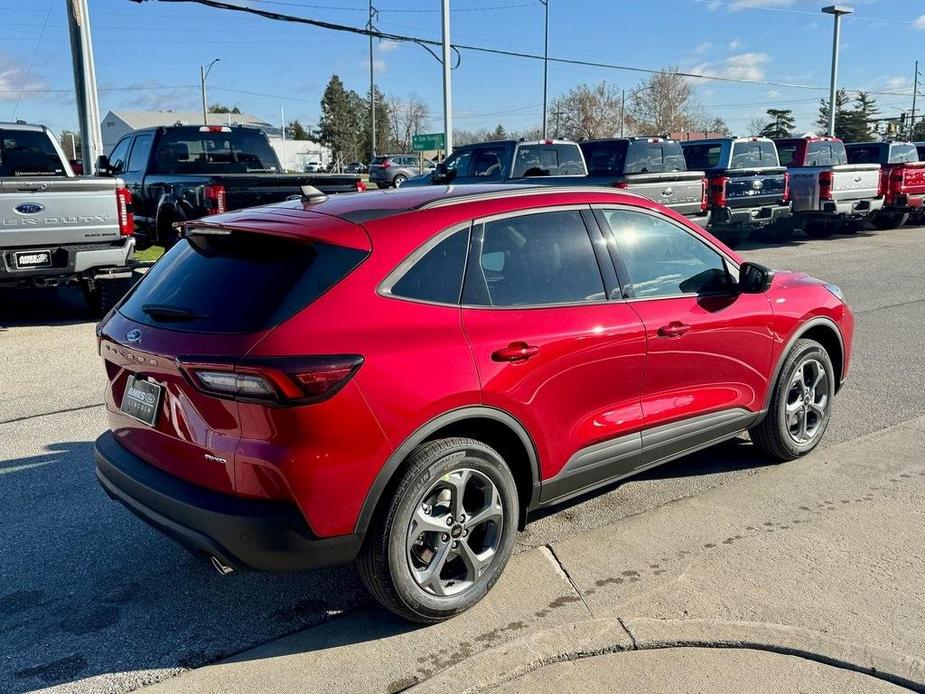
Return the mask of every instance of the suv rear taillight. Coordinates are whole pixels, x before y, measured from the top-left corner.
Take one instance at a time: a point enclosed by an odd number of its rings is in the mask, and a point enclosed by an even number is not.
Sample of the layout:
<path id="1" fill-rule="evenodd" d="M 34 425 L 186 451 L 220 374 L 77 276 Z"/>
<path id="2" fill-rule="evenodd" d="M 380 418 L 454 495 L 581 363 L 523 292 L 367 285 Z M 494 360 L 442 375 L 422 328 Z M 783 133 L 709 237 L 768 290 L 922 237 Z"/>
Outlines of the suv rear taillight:
<path id="1" fill-rule="evenodd" d="M 131 236 L 134 232 L 134 219 L 132 197 L 131 192 L 125 188 L 116 188 L 117 208 L 117 214 L 119 230 L 121 236 Z"/>
<path id="2" fill-rule="evenodd" d="M 705 176 L 702 180 L 701 210 L 702 211 L 706 211 L 709 207 L 709 181 Z"/>
<path id="3" fill-rule="evenodd" d="M 893 170 L 890 175 L 890 184 L 889 191 L 893 197 L 900 195 L 904 192 L 905 178 L 905 169 L 901 166 L 894 169 Z"/>
<path id="4" fill-rule="evenodd" d="M 819 174 L 818 180 L 819 186 L 819 199 L 825 201 L 831 201 L 833 198 L 833 172 L 829 171 L 824 171 Z"/>
<path id="5" fill-rule="evenodd" d="M 784 172 L 784 189 L 781 201 L 782 204 L 787 204 L 790 200 L 790 176 L 788 172 Z"/>
<path id="6" fill-rule="evenodd" d="M 209 215 L 219 214 L 223 213 L 227 210 L 226 199 L 226 190 L 224 185 L 206 185 L 203 190 L 204 202 Z"/>
<path id="7" fill-rule="evenodd" d="M 390 159 L 386 159 L 382 161 L 381 166 L 384 170 L 385 169 L 389 168 L 392 164 Z"/>
<path id="8" fill-rule="evenodd" d="M 629 188 L 629 184 L 625 181 L 619 181 L 614 184 L 615 189 L 616 188 L 621 189 L 627 189 Z"/>
<path id="9" fill-rule="evenodd" d="M 328 399 L 339 391 L 359 369 L 364 360 L 360 355 L 333 355 L 308 357 L 274 357 L 233 360 L 210 357 L 177 357 L 178 365 L 193 385 L 202 391 L 220 397 L 282 405 L 315 403 Z"/>
<path id="10" fill-rule="evenodd" d="M 710 198 L 713 206 L 721 208 L 727 206 L 727 186 L 729 179 L 725 176 L 721 176 L 710 179 Z"/>
<path id="11" fill-rule="evenodd" d="M 355 186 L 357 192 L 364 192 L 367 190 L 367 186 L 365 182 L 361 179 L 358 179 Z"/>

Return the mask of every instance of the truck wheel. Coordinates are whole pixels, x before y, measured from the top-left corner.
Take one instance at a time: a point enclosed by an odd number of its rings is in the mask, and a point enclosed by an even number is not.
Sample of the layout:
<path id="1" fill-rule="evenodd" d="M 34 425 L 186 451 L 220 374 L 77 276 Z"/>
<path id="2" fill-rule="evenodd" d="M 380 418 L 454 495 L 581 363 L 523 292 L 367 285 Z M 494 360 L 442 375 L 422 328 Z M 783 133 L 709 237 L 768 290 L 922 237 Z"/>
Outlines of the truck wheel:
<path id="1" fill-rule="evenodd" d="M 407 177 L 401 174 L 395 176 L 393 180 L 393 186 L 396 188 L 400 188 L 403 183 L 407 180 Z"/>
<path id="2" fill-rule="evenodd" d="M 908 213 L 879 213 L 873 218 L 872 223 L 875 228 L 882 231 L 896 228 L 904 226 L 909 217 Z"/>
<path id="3" fill-rule="evenodd" d="M 407 461 L 397 485 L 371 527 L 358 561 L 360 576 L 373 597 L 385 607 L 403 618 L 420 623 L 435 623 L 449 618 L 471 607 L 485 596 L 502 572 L 511 554 L 518 524 L 519 509 L 516 486 L 511 471 L 498 453 L 486 444 L 470 438 L 454 437 L 427 442 L 418 446 Z"/>
<path id="4" fill-rule="evenodd" d="M 85 280 L 81 285 L 88 311 L 93 318 L 99 319 L 104 317 L 119 301 L 131 285 L 131 282 L 117 279 L 96 281 Z"/>
<path id="5" fill-rule="evenodd" d="M 864 220 L 850 220 L 843 223 L 839 229 L 839 233 L 847 235 L 851 235 L 856 234 L 863 230 L 864 226 Z"/>
<path id="6" fill-rule="evenodd" d="M 794 234 L 794 224 L 792 219 L 787 218 L 778 220 L 767 228 L 762 235 L 765 240 L 774 243 L 786 243 L 790 242 Z"/>
<path id="7" fill-rule="evenodd" d="M 806 235 L 812 238 L 826 238 L 832 236 L 841 226 L 839 222 L 834 222 L 815 220 L 808 220 L 804 226 L 804 231 Z"/>
<path id="8" fill-rule="evenodd" d="M 166 251 L 173 247 L 179 239 L 179 231 L 173 227 L 174 222 L 178 221 L 174 216 L 165 214 L 158 217 L 157 226 L 157 236 L 158 240 L 164 247 Z"/>

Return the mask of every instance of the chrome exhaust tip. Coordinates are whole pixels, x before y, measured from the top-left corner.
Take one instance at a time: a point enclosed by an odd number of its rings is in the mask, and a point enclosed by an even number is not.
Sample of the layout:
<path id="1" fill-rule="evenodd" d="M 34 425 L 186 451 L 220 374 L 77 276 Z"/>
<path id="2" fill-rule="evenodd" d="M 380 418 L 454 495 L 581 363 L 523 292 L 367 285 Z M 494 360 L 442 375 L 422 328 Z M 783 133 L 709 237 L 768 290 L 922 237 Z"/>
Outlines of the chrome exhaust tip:
<path id="1" fill-rule="evenodd" d="M 213 567 L 220 575 L 225 576 L 230 574 L 234 572 L 234 568 L 224 563 L 219 559 L 213 555 L 214 556 L 210 556 L 210 561 Z"/>

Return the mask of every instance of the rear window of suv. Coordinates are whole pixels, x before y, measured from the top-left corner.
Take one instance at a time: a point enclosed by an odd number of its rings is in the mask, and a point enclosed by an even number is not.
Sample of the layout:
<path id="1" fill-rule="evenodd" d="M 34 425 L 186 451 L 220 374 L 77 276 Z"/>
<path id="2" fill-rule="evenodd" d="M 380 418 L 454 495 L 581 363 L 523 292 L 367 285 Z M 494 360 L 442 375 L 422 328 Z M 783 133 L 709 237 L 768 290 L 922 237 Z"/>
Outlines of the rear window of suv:
<path id="1" fill-rule="evenodd" d="M 67 176 L 59 155 L 46 133 L 38 131 L 20 130 L 0 130 L 0 176 L 6 177 L 39 175 L 40 176 Z"/>
<path id="2" fill-rule="evenodd" d="M 227 235 L 191 235 L 177 243 L 148 273 L 119 309 L 122 314 L 134 321 L 166 329 L 207 333 L 251 333 L 274 327 L 308 305 L 345 276 L 366 257 L 366 252 L 329 244 L 289 240 L 257 233 L 237 232 Z"/>

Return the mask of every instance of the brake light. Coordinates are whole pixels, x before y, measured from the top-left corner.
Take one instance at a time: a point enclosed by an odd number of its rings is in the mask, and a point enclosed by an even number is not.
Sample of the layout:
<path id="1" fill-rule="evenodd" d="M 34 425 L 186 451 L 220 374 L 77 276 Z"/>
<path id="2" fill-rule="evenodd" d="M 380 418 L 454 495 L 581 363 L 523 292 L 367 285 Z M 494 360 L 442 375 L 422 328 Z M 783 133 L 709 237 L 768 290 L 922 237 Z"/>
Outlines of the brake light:
<path id="1" fill-rule="evenodd" d="M 781 199 L 781 203 L 785 204 L 790 201 L 790 176 L 788 172 L 784 172 L 784 189 L 783 194 Z"/>
<path id="2" fill-rule="evenodd" d="M 900 195 L 904 192 L 905 180 L 905 171 L 903 167 L 897 167 L 890 173 L 890 193 L 895 196 Z"/>
<path id="3" fill-rule="evenodd" d="M 227 126 L 218 126 L 215 125 L 211 126 L 201 126 L 199 129 L 200 132 L 232 132 L 231 128 Z"/>
<path id="4" fill-rule="evenodd" d="M 702 180 L 701 211 L 706 211 L 709 207 L 709 194 L 708 196 L 709 184 L 708 180 L 705 176 Z"/>
<path id="5" fill-rule="evenodd" d="M 626 189 L 630 186 L 629 185 L 626 181 L 619 181 L 614 184 L 615 189 L 616 188 L 621 189 Z"/>
<path id="6" fill-rule="evenodd" d="M 204 187 L 203 194 L 205 202 L 205 206 L 209 215 L 224 213 L 227 209 L 226 200 L 226 188 L 222 185 L 209 185 Z"/>
<path id="7" fill-rule="evenodd" d="M 178 357 L 178 364 L 191 382 L 202 391 L 216 396 L 242 400 L 253 400 L 283 405 L 316 403 L 328 399 L 339 391 L 352 377 L 364 362 L 363 357 L 356 355 L 333 355 L 310 357 L 277 357 L 259 358 L 236 361 L 209 357 Z"/>
<path id="8" fill-rule="evenodd" d="M 824 171 L 819 174 L 818 182 L 819 184 L 819 200 L 830 201 L 833 199 L 833 172 L 829 171 Z"/>
<path id="9" fill-rule="evenodd" d="M 355 186 L 357 192 L 364 192 L 367 190 L 367 186 L 365 182 L 361 179 L 357 179 Z"/>
<path id="10" fill-rule="evenodd" d="M 115 190 L 117 203 L 117 214 L 119 230 L 121 236 L 131 236 L 134 232 L 134 219 L 132 197 L 131 192 L 125 188 L 118 188 Z"/>
<path id="11" fill-rule="evenodd" d="M 549 145 L 554 144 L 554 140 L 553 139 L 549 139 L 547 138 L 542 141 L 543 144 Z"/>
<path id="12" fill-rule="evenodd" d="M 391 166 L 391 162 L 389 159 L 385 159 L 381 164 L 382 169 L 386 169 Z"/>
<path id="13" fill-rule="evenodd" d="M 727 207 L 727 191 L 728 177 L 724 176 L 719 176 L 710 180 L 710 196 L 713 207 Z"/>

